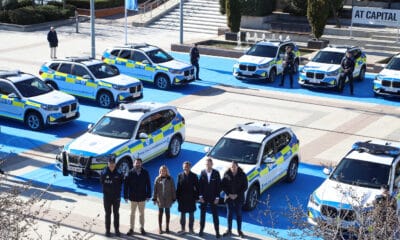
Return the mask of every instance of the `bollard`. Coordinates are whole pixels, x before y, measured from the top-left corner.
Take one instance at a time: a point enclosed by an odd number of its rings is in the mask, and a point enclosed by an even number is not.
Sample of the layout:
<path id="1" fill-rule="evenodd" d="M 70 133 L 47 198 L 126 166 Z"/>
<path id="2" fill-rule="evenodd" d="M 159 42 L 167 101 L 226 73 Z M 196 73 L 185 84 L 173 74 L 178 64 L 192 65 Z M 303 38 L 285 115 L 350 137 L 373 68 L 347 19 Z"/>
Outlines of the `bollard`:
<path id="1" fill-rule="evenodd" d="M 77 10 L 75 10 L 75 14 L 76 26 L 76 33 L 79 33 L 79 15 Z"/>

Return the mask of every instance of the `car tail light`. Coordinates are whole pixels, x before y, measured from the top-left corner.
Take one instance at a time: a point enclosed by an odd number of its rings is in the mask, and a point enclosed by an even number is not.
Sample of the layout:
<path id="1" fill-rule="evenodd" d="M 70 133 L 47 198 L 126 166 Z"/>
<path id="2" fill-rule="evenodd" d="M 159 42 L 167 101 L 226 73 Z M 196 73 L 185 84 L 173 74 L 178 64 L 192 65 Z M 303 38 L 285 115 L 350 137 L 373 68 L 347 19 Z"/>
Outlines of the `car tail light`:
<path id="1" fill-rule="evenodd" d="M 40 75 L 44 72 L 40 70 L 39 72 L 39 76 Z"/>
<path id="2" fill-rule="evenodd" d="M 182 123 L 185 124 L 185 120 L 183 116 L 182 119 Z"/>
<path id="3" fill-rule="evenodd" d="M 102 62 L 105 58 L 103 55 L 101 58 Z"/>

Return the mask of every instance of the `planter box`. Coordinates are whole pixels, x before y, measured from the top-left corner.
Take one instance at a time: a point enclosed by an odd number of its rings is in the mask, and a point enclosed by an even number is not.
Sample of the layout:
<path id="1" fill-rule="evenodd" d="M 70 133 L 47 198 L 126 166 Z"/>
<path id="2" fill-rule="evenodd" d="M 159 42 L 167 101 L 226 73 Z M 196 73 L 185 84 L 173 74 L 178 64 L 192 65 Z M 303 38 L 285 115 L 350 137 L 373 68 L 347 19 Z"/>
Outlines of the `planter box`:
<path id="1" fill-rule="evenodd" d="M 123 14 L 125 10 L 123 5 L 122 7 L 118 7 L 103 9 L 95 10 L 95 17 L 98 18 L 110 16 L 118 14 Z M 90 9 L 85 9 L 77 8 L 78 13 L 79 15 L 83 15 L 90 16 Z"/>
<path id="2" fill-rule="evenodd" d="M 238 35 L 237 33 L 229 32 L 225 32 L 225 40 L 236 41 L 238 41 Z M 240 40 L 243 42 L 247 41 L 246 40 L 246 32 L 240 32 Z"/>
<path id="3" fill-rule="evenodd" d="M 329 40 L 321 40 L 312 39 L 308 40 L 307 44 L 307 48 L 316 49 L 321 49 L 327 47 L 329 43 Z"/>
<path id="4" fill-rule="evenodd" d="M 258 17 L 254 16 L 242 16 L 241 19 L 241 28 L 252 29 L 264 30 L 268 30 L 270 26 L 267 22 L 269 22 L 274 20 L 274 16 L 273 15 L 269 15 L 269 16 Z"/>

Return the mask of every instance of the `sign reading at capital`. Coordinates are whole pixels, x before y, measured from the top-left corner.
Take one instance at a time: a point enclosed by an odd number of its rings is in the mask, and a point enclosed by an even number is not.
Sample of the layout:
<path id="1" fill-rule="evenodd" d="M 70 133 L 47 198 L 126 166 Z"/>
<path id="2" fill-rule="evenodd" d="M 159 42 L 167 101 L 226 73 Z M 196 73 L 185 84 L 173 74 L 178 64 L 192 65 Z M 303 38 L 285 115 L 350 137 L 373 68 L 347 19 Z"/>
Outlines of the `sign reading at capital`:
<path id="1" fill-rule="evenodd" d="M 363 24 L 367 24 L 385 26 L 389 26 L 398 27 L 400 24 L 400 12 L 399 10 L 387 9 L 378 8 L 360 7 L 353 7 L 352 14 L 352 23 Z"/>

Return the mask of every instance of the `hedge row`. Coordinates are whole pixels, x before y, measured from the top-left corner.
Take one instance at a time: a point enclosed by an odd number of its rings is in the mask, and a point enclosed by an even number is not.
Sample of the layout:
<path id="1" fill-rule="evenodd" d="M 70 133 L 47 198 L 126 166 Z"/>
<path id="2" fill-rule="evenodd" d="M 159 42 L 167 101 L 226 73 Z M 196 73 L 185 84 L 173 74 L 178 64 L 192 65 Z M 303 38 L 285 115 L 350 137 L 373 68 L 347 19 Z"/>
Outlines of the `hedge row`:
<path id="1" fill-rule="evenodd" d="M 67 5 L 65 9 L 52 5 L 40 5 L 38 6 L 28 6 L 11 10 L 2 10 L 0 13 L 0 22 L 10 23 L 24 25 L 39 23 L 58 20 L 65 19 L 69 18 L 69 17 L 74 15 L 75 7 L 71 5 Z"/>
<path id="2" fill-rule="evenodd" d="M 242 15 L 253 16 L 265 16 L 270 14 L 275 10 L 276 4 L 276 0 L 241 0 L 241 13 Z"/>

